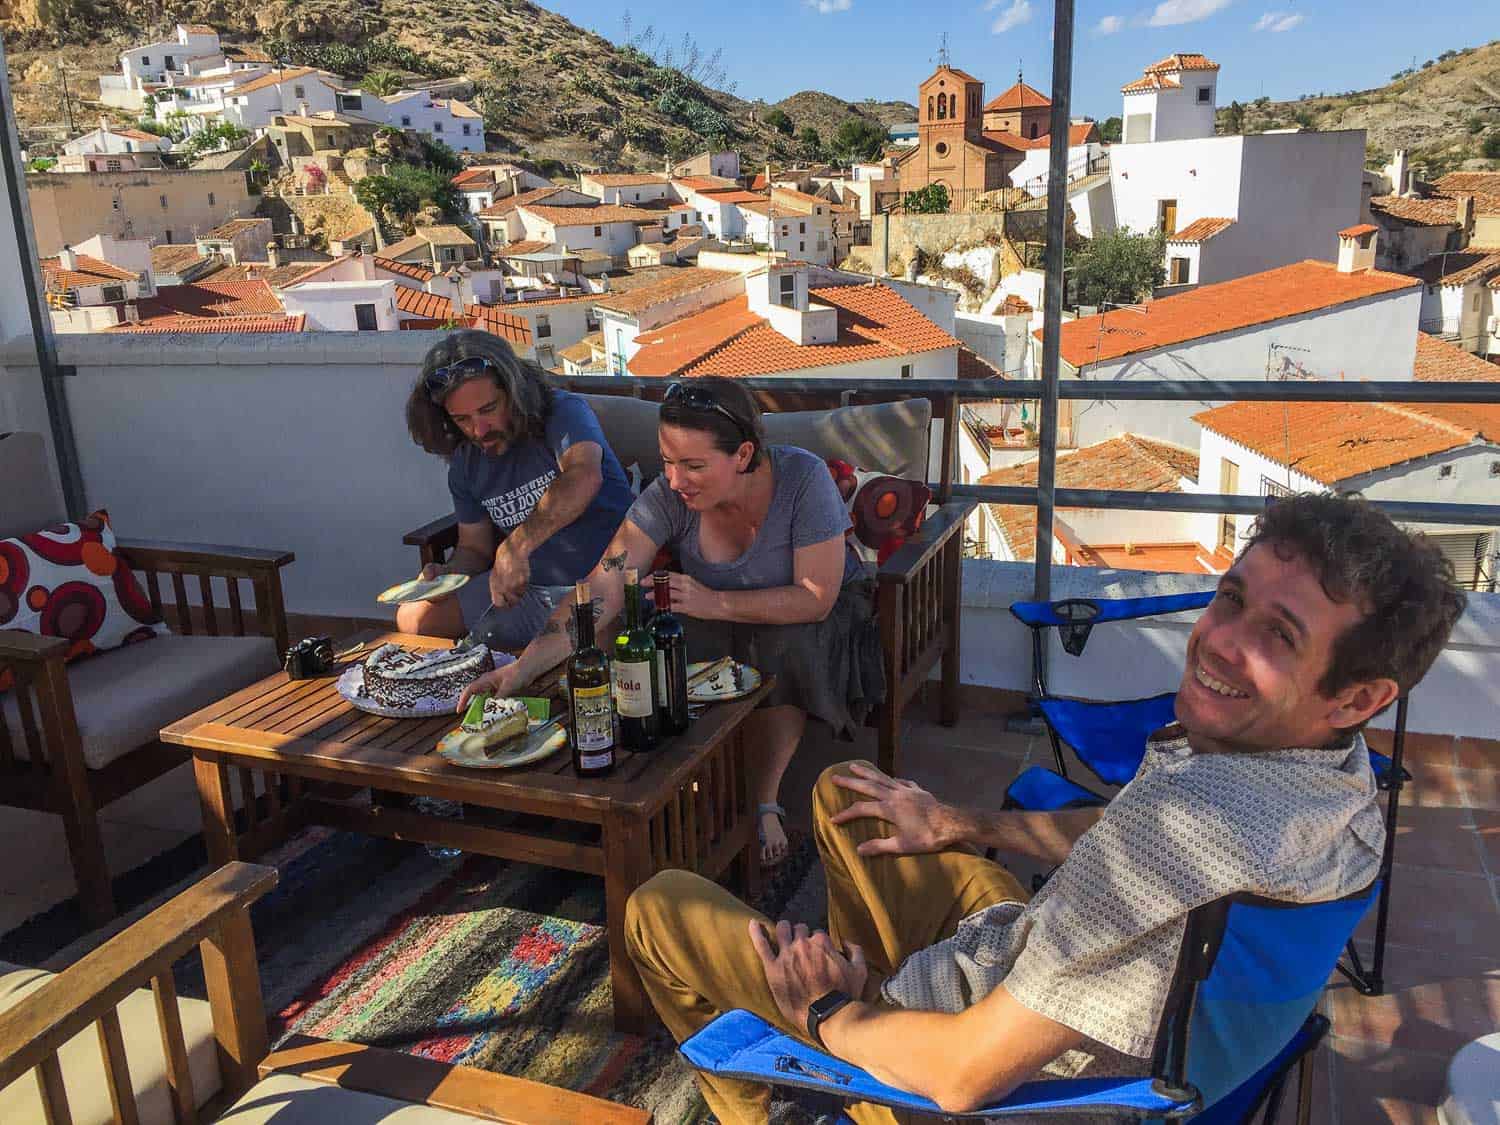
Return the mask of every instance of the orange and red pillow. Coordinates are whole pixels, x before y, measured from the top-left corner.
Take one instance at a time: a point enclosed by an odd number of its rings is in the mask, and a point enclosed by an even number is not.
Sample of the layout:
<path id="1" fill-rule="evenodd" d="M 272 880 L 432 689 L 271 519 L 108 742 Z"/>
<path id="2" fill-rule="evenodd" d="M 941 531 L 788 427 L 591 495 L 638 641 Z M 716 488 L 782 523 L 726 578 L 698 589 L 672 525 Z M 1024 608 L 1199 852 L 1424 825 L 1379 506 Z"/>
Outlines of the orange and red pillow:
<path id="1" fill-rule="evenodd" d="M 925 483 L 857 469 L 844 460 L 831 459 L 826 464 L 850 511 L 853 526 L 848 533 L 860 557 L 880 565 L 922 527 L 932 494 Z"/>
<path id="2" fill-rule="evenodd" d="M 64 659 L 71 661 L 99 652 L 152 638 L 166 630 L 126 562 L 119 556 L 107 513 L 101 509 L 78 523 L 59 524 L 28 535 L 0 540 L 0 630 L 17 630 L 67 639 L 71 644 Z M 9 686 L 9 671 L 0 676 L 0 691 Z"/>

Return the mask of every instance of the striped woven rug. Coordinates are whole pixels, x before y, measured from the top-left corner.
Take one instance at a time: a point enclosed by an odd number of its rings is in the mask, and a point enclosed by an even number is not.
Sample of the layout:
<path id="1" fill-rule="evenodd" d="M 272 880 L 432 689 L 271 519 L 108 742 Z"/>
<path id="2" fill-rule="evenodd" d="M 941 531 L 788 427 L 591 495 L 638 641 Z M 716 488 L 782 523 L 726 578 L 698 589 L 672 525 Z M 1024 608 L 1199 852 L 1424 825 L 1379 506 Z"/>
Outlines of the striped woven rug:
<path id="1" fill-rule="evenodd" d="M 280 886 L 254 909 L 254 923 L 273 1041 L 295 1033 L 367 1043 L 523 1077 L 651 1109 L 659 1123 L 695 1123 L 710 1119 L 687 1067 L 675 1056 L 675 1045 L 663 1031 L 645 1038 L 617 1033 L 613 1028 L 601 879 L 474 856 L 450 862 L 431 859 L 419 847 L 313 828 L 262 859 L 280 870 Z M 769 914 L 815 921 L 822 916 L 822 879 L 814 848 L 806 837 L 794 840 L 793 854 L 770 878 L 760 905 Z M 793 1106 L 777 1104 L 774 1121 L 810 1120 Z M 196 994 L 199 982 L 188 978 L 181 985 Z"/>

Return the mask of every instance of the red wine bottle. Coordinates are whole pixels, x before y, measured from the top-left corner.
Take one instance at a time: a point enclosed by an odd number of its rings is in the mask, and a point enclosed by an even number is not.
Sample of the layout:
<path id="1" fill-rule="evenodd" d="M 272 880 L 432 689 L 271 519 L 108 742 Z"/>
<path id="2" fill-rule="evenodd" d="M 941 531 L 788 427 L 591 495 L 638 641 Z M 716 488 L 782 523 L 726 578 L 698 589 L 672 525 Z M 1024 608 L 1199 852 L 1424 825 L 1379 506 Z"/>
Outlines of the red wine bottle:
<path id="1" fill-rule="evenodd" d="M 655 644 L 658 675 L 656 705 L 665 734 L 680 734 L 688 727 L 687 666 L 686 639 L 682 623 L 670 610 L 669 574 L 658 571 L 653 577 L 656 612 L 650 623 L 650 631 Z"/>

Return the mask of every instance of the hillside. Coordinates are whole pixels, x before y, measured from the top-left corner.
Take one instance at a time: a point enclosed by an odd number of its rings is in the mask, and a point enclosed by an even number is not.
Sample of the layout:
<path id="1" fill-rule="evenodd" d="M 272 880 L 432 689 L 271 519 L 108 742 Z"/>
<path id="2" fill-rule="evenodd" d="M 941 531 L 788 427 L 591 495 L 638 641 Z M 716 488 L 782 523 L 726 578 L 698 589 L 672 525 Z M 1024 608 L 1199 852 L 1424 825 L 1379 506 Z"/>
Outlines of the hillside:
<path id="1" fill-rule="evenodd" d="M 102 112 L 120 118 L 96 103 L 99 74 L 117 72 L 119 51 L 152 38 L 168 37 L 177 21 L 215 25 L 227 43 L 257 47 L 302 63 L 321 65 L 356 81 L 370 70 L 394 69 L 425 78 L 463 76 L 473 83 L 472 99 L 504 153 L 567 165 L 659 170 L 665 158 L 692 154 L 718 138 L 741 151 L 749 163 L 793 153 L 792 142 L 759 120 L 769 108 L 711 87 L 751 64 L 728 49 L 716 61 L 711 44 L 674 54 L 637 35 L 645 50 L 615 44 L 525 0 L 458 0 L 444 5 L 425 0 L 267 0 L 248 6 L 219 0 L 10 0 L 0 6 L 18 118 L 24 129 L 63 125 L 61 83 L 56 67 L 64 59 L 76 120 L 89 123 Z M 871 103 L 855 106 L 825 94 L 809 93 L 787 101 L 807 101 L 806 113 L 787 110 L 799 129 L 810 123 L 826 138 L 849 116 L 910 121 L 911 106 Z"/>
<path id="2" fill-rule="evenodd" d="M 1386 162 L 1395 148 L 1406 148 L 1431 178 L 1459 168 L 1500 168 L 1500 160 L 1485 160 L 1482 149 L 1487 138 L 1500 135 L 1500 39 L 1486 45 L 1452 52 L 1411 73 L 1400 75 L 1383 87 L 1334 95 L 1313 94 L 1294 101 L 1275 102 L 1263 99 L 1243 105 L 1243 130 L 1233 127 L 1231 107 L 1219 109 L 1220 132 L 1259 132 L 1275 128 L 1303 127 L 1324 130 L 1361 128 L 1367 130 L 1367 152 L 1373 165 Z"/>

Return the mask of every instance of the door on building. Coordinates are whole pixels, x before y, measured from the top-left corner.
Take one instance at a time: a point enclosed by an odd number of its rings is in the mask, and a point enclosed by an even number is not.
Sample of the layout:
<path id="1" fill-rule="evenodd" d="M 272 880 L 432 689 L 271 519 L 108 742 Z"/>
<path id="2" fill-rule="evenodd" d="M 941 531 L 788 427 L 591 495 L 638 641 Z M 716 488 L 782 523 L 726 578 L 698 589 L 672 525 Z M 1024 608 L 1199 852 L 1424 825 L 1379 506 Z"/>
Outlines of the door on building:
<path id="1" fill-rule="evenodd" d="M 1159 202 L 1158 227 L 1164 235 L 1170 237 L 1176 233 L 1177 225 L 1177 201 L 1173 199 L 1164 199 Z"/>
<path id="2" fill-rule="evenodd" d="M 1238 495 L 1239 465 L 1226 459 L 1221 461 L 1220 482 L 1220 494 L 1231 495 Z M 1218 547 L 1232 552 L 1235 550 L 1236 536 L 1236 517 L 1230 513 L 1221 514 L 1218 543 Z"/>
<path id="3" fill-rule="evenodd" d="M 1189 280 L 1189 260 L 1185 257 L 1171 257 L 1170 262 L 1170 267 L 1169 283 L 1173 285 L 1180 285 L 1187 284 Z"/>

